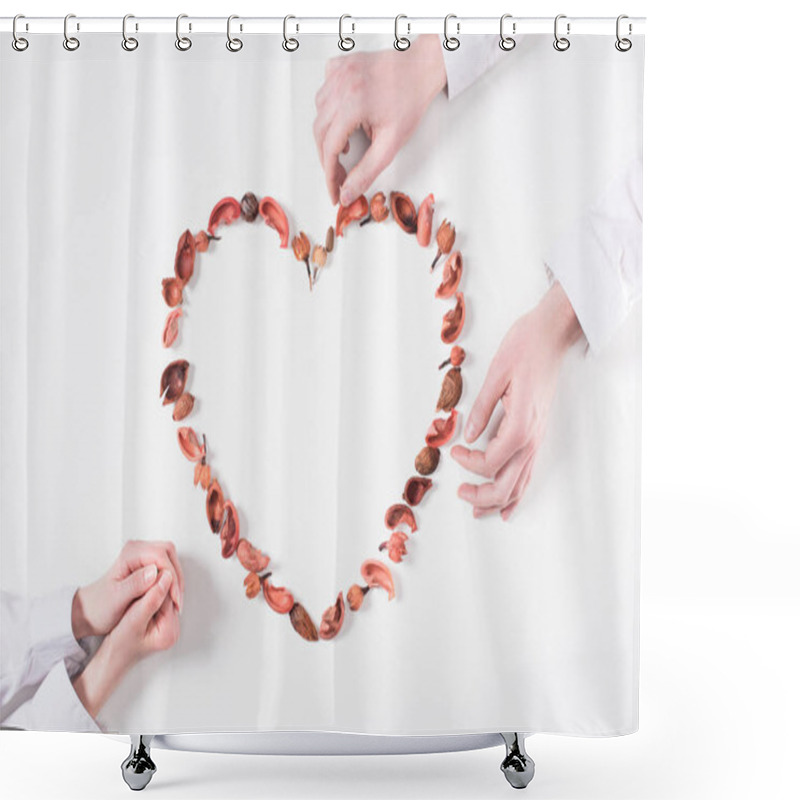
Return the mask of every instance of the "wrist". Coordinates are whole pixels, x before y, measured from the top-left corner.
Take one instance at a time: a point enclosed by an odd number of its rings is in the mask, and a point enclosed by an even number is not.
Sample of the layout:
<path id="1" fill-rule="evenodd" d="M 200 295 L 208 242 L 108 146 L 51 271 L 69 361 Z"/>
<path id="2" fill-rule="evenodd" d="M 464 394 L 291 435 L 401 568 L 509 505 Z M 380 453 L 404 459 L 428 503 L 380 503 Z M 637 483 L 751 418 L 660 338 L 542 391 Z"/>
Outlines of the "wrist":
<path id="1" fill-rule="evenodd" d="M 429 94 L 431 100 L 446 87 L 447 77 L 442 46 L 437 34 L 422 34 L 414 41 L 414 47 L 423 52 L 427 66 L 425 75 L 429 77 Z"/>
<path id="2" fill-rule="evenodd" d="M 80 587 L 73 596 L 71 617 L 73 634 L 76 640 L 95 634 L 95 630 L 86 615 L 85 592 L 85 587 Z"/>
<path id="3" fill-rule="evenodd" d="M 73 687 L 79 699 L 90 715 L 95 718 L 106 702 L 126 672 L 125 662 L 118 658 L 111 637 L 106 637 L 100 647 L 84 669 L 72 681 Z"/>
<path id="4" fill-rule="evenodd" d="M 572 305 L 562 285 L 557 281 L 550 287 L 544 300 L 548 305 L 552 318 L 552 329 L 563 354 L 582 337 L 583 332 L 579 321 Z"/>

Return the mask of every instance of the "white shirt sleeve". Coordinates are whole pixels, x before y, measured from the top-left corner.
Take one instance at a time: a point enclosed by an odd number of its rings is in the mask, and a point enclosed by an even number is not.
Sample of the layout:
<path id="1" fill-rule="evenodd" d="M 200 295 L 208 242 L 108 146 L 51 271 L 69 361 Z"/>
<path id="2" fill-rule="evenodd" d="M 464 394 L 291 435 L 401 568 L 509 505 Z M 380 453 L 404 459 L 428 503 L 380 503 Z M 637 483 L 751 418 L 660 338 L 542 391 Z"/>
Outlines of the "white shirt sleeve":
<path id="1" fill-rule="evenodd" d="M 550 277 L 560 282 L 572 305 L 591 350 L 597 351 L 607 344 L 634 304 L 641 298 L 642 280 L 642 157 L 638 156 L 630 161 L 625 169 L 615 177 L 602 194 L 557 241 L 545 263 Z"/>
<path id="2" fill-rule="evenodd" d="M 499 34 L 465 36 L 456 50 L 451 51 L 442 46 L 447 81 L 446 90 L 448 99 L 453 99 L 471 85 L 503 57 L 510 58 L 513 51 L 503 51 L 499 46 Z"/>
<path id="3" fill-rule="evenodd" d="M 72 628 L 72 601 L 78 585 L 69 585 L 28 600 L 0 590 L 0 722 L 3 728 L 10 727 L 31 730 L 102 731 L 82 704 L 72 685 L 72 678 L 85 666 L 93 646 L 86 641 L 97 637 L 76 640 Z"/>

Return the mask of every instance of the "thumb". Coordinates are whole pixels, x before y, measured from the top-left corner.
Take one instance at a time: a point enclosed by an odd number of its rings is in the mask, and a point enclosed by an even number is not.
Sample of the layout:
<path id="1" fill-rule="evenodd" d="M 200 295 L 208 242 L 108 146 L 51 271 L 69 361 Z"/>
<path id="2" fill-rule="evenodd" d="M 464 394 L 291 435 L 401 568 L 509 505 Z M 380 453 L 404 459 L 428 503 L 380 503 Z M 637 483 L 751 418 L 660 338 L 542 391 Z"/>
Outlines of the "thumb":
<path id="1" fill-rule="evenodd" d="M 496 362 L 492 362 L 485 379 L 471 410 L 464 431 L 464 438 L 469 444 L 480 436 L 487 424 L 498 401 L 505 390 L 507 383 L 501 370 L 496 366 Z"/>
<path id="2" fill-rule="evenodd" d="M 161 572 L 158 580 L 148 589 L 146 593 L 135 602 L 132 608 L 137 620 L 140 624 L 145 625 L 159 609 L 163 603 L 168 592 L 172 579 L 172 572 L 167 569 Z"/>
<path id="3" fill-rule="evenodd" d="M 130 602 L 143 595 L 156 579 L 158 572 L 157 565 L 153 563 L 135 570 L 119 583 L 119 592 L 126 607 Z"/>
<path id="4" fill-rule="evenodd" d="M 379 174 L 385 169 L 395 156 L 398 149 L 392 137 L 387 134 L 378 133 L 375 137 L 358 163 L 351 168 L 346 179 L 342 185 L 340 196 L 340 201 L 343 206 L 349 205 L 368 190 Z"/>

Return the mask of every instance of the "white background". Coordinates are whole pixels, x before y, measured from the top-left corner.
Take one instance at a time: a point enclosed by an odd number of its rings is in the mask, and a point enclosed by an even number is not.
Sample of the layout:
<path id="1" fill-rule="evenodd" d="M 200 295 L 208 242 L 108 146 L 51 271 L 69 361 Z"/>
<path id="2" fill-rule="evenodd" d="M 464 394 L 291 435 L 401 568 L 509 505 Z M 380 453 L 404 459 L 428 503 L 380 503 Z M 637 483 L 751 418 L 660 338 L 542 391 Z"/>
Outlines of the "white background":
<path id="1" fill-rule="evenodd" d="M 200 15 L 433 15 L 488 16 L 505 12 L 519 15 L 648 16 L 645 79 L 645 239 L 640 731 L 636 735 L 606 740 L 534 735 L 526 744 L 537 763 L 537 775 L 527 792 L 540 798 L 621 798 L 796 797 L 796 773 L 789 770 L 800 741 L 795 721 L 799 707 L 797 642 L 800 604 L 797 493 L 800 432 L 794 309 L 800 284 L 798 170 L 794 36 L 800 27 L 800 10 L 775 1 L 757 4 L 631 3 L 625 7 L 573 0 L 567 8 L 544 3 L 496 7 L 473 1 L 450 6 L 435 0 L 398 7 L 351 1 L 346 8 L 306 1 L 278 9 L 240 1 L 236 8 L 196 1 L 191 7 L 143 1 L 134 6 L 86 1 L 78 8 L 50 1 L 4 12 L 30 15 Z M 498 768 L 503 752 L 498 748 L 478 752 L 419 756 L 329 758 L 229 756 L 153 751 L 159 770 L 148 790 L 164 797 L 493 797 L 511 793 Z M 4 797 L 106 797 L 127 791 L 118 768 L 128 748 L 104 736 L 3 731 L 0 735 L 0 772 Z"/>

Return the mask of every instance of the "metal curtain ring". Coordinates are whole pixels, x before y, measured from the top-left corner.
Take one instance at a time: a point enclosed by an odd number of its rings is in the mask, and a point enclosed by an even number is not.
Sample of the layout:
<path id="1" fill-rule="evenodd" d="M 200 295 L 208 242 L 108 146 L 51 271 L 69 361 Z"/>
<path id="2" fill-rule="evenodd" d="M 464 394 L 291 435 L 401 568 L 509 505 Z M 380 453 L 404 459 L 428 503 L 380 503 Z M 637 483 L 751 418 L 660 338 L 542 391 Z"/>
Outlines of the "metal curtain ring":
<path id="1" fill-rule="evenodd" d="M 64 21 L 64 38 L 63 45 L 66 50 L 71 51 L 77 50 L 80 45 L 80 41 L 75 37 L 68 34 L 68 20 L 71 18 L 75 18 L 75 14 L 70 13 L 65 16 Z"/>
<path id="2" fill-rule="evenodd" d="M 25 18 L 23 14 L 18 14 L 13 18 L 12 29 L 12 46 L 16 51 L 21 52 L 27 49 L 29 43 L 27 39 L 18 35 L 17 30 L 17 20 L 20 19 Z"/>
<path id="3" fill-rule="evenodd" d="M 297 50 L 299 46 L 299 42 L 296 38 L 292 37 L 291 38 L 287 37 L 287 21 L 296 18 L 292 15 L 288 15 L 284 17 L 283 28 L 283 40 L 282 45 L 284 50 L 291 52 Z"/>
<path id="4" fill-rule="evenodd" d="M 451 18 L 456 18 L 456 14 L 447 14 L 444 20 L 444 35 L 443 46 L 450 51 L 456 50 L 460 45 L 460 40 L 456 37 L 450 37 L 448 34 L 448 23 Z M 459 23 L 457 23 L 457 32 L 459 31 L 460 27 Z"/>
<path id="5" fill-rule="evenodd" d="M 227 35 L 226 48 L 231 52 L 237 52 L 242 49 L 243 43 L 241 39 L 237 38 L 232 38 L 231 33 L 231 22 L 235 19 L 239 19 L 238 15 L 229 15 L 227 22 L 227 27 L 226 31 Z"/>
<path id="6" fill-rule="evenodd" d="M 192 44 L 192 40 L 188 37 L 180 35 L 180 20 L 189 16 L 186 14 L 179 14 L 176 19 L 176 40 L 175 44 L 176 48 L 182 51 L 185 51 L 191 48 Z"/>
<path id="7" fill-rule="evenodd" d="M 346 19 L 353 19 L 349 14 L 343 14 L 339 20 L 339 38 L 338 45 L 341 50 L 345 51 L 349 51 L 353 49 L 355 45 L 355 41 L 350 37 L 343 37 L 343 21 Z M 355 32 L 355 26 L 352 22 L 352 31 Z"/>
<path id="8" fill-rule="evenodd" d="M 512 14 L 503 14 L 500 19 L 500 34 L 499 47 L 505 51 L 510 51 L 515 47 L 516 43 L 515 39 L 513 37 L 504 35 L 504 22 L 507 18 L 511 18 Z M 512 31 L 515 32 L 515 23 L 512 23 Z"/>
<path id="9" fill-rule="evenodd" d="M 131 14 L 127 14 L 123 17 L 122 26 L 122 40 L 121 44 L 122 48 L 129 52 L 137 49 L 139 44 L 138 40 L 136 38 L 128 36 L 127 31 L 127 20 L 135 16 Z"/>
<path id="10" fill-rule="evenodd" d="M 399 37 L 399 19 L 407 19 L 406 15 L 402 14 L 395 17 L 395 34 L 394 47 L 399 51 L 405 51 L 410 47 L 411 43 L 407 37 Z M 408 31 L 410 34 L 410 24 L 406 22 Z"/>
<path id="11" fill-rule="evenodd" d="M 555 49 L 561 52 L 566 51 L 570 46 L 570 41 L 565 37 L 559 36 L 558 29 L 558 23 L 560 19 L 565 19 L 567 18 L 565 14 L 560 14 L 555 17 L 554 24 L 554 41 L 553 45 Z M 570 30 L 570 24 L 568 21 L 567 26 L 567 33 L 569 36 Z"/>
<path id="12" fill-rule="evenodd" d="M 632 48 L 632 41 L 628 38 L 620 38 L 620 22 L 624 19 L 628 19 L 628 15 L 621 15 L 617 17 L 616 26 L 616 39 L 615 46 L 618 51 L 622 52 L 626 52 Z M 628 34 L 632 33 L 632 27 L 630 23 L 628 25 Z"/>

